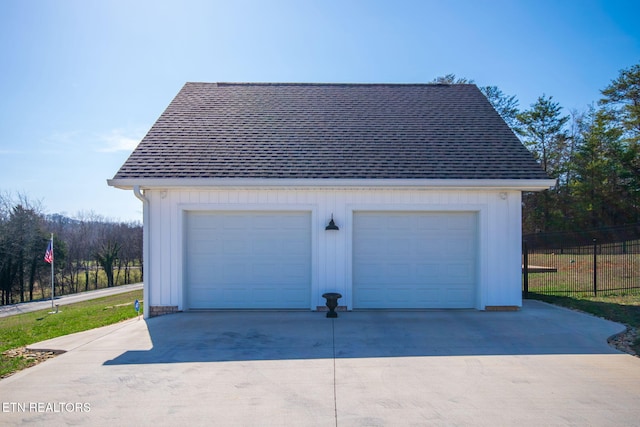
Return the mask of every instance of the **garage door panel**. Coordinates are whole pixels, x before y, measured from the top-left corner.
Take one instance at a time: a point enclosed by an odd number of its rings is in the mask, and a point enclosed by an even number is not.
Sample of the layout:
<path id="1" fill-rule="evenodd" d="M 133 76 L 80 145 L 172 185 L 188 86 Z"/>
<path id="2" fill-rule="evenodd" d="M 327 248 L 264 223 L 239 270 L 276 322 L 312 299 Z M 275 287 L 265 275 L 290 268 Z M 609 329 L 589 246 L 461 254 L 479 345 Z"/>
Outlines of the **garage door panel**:
<path id="1" fill-rule="evenodd" d="M 440 299 L 440 288 L 436 286 L 423 286 L 415 291 L 415 297 L 417 300 L 429 305 L 436 305 Z"/>
<path id="2" fill-rule="evenodd" d="M 284 269 L 280 269 L 280 273 L 285 282 L 292 282 L 309 281 L 309 266 L 305 264 L 292 264 L 290 265 L 286 265 Z"/>
<path id="3" fill-rule="evenodd" d="M 450 287 L 445 290 L 446 296 L 445 300 L 448 301 L 449 306 L 446 308 L 459 308 L 459 304 L 463 304 L 471 298 L 473 298 L 474 294 L 468 287 Z"/>
<path id="4" fill-rule="evenodd" d="M 441 265 L 435 264 L 419 264 L 414 267 L 416 282 L 419 283 L 427 283 L 431 282 L 435 279 L 442 276 L 442 270 Z"/>
<path id="5" fill-rule="evenodd" d="M 281 266 L 279 265 L 267 263 L 254 263 L 251 267 L 251 275 L 247 279 L 248 282 L 255 283 L 259 283 L 262 277 L 270 277 L 274 280 L 282 280 Z"/>
<path id="6" fill-rule="evenodd" d="M 423 239 L 422 242 L 427 242 L 430 244 L 427 246 L 416 244 L 412 252 L 413 256 L 412 258 L 423 263 L 432 261 L 434 262 L 438 262 L 442 256 L 442 245 L 438 242 L 427 239 Z"/>
<path id="7" fill-rule="evenodd" d="M 294 216 L 288 216 L 284 221 L 288 227 L 302 231 L 308 230 L 310 224 L 308 216 L 292 215 Z"/>
<path id="8" fill-rule="evenodd" d="M 415 218 L 386 217 L 386 223 L 387 229 L 391 230 L 395 232 L 403 233 L 409 233 L 415 229 Z"/>
<path id="9" fill-rule="evenodd" d="M 374 232 L 380 228 L 380 222 L 385 219 L 379 216 L 369 215 L 367 216 L 362 216 L 357 220 L 359 221 L 358 225 L 360 229 L 365 231 L 369 230 Z"/>
<path id="10" fill-rule="evenodd" d="M 394 288 L 394 292 L 388 294 L 387 298 L 389 302 L 393 305 L 400 303 L 404 303 L 409 300 L 413 297 L 413 291 L 412 287 L 408 287 L 396 286 Z"/>
<path id="11" fill-rule="evenodd" d="M 210 272 L 204 271 L 203 271 L 192 274 L 191 279 L 191 283 L 192 287 L 199 287 L 209 282 L 212 275 Z"/>
<path id="12" fill-rule="evenodd" d="M 454 215 L 452 216 L 445 216 L 447 222 L 447 226 L 448 230 L 460 230 L 471 231 L 475 229 L 476 225 L 476 218 L 471 215 Z"/>
<path id="13" fill-rule="evenodd" d="M 363 294 L 360 302 L 366 304 L 379 304 L 380 300 L 384 300 L 384 305 L 374 307 L 377 308 L 425 308 L 439 303 L 441 299 L 441 290 L 437 287 L 422 287 L 418 290 L 412 285 L 399 285 L 395 283 L 386 282 L 380 286 L 362 288 Z"/>
<path id="14" fill-rule="evenodd" d="M 476 263 L 477 253 L 477 223 L 476 214 L 471 212 L 354 212 L 353 267 L 354 308 L 465 308 L 474 306 L 477 283 Z"/>
<path id="15" fill-rule="evenodd" d="M 463 283 L 471 285 L 474 283 L 474 277 L 475 265 L 468 263 L 464 264 L 460 263 L 447 263 L 446 266 L 446 272 L 447 270 L 446 279 L 447 279 L 446 283 Z"/>
<path id="16" fill-rule="evenodd" d="M 252 287 L 252 293 L 251 298 L 257 303 L 261 305 L 269 305 L 273 304 L 277 302 L 277 295 L 284 290 L 275 285 L 269 285 L 271 286 L 259 287 Z"/>
<path id="17" fill-rule="evenodd" d="M 377 286 L 362 286 L 359 290 L 361 294 L 359 297 L 360 304 L 365 305 L 376 304 L 388 294 L 387 290 Z M 387 308 L 385 307 L 379 307 L 382 308 Z"/>
<path id="18" fill-rule="evenodd" d="M 213 299 L 221 301 L 225 301 L 231 305 L 239 305 L 243 304 L 243 301 L 247 301 L 250 297 L 250 289 L 245 288 L 239 286 L 235 287 L 225 287 L 219 290 L 214 290 L 209 294 Z"/>
<path id="19" fill-rule="evenodd" d="M 384 279 L 382 275 L 384 271 L 383 265 L 375 264 L 371 264 L 361 263 L 360 273 L 363 283 L 365 283 L 369 286 L 379 285 L 379 281 Z"/>
<path id="20" fill-rule="evenodd" d="M 228 256 L 236 256 L 241 257 L 248 252 L 249 244 L 246 240 L 240 239 L 235 239 L 231 237 L 226 237 L 221 241 L 222 251 Z"/>
<path id="21" fill-rule="evenodd" d="M 475 248 L 469 246 L 468 239 L 457 239 L 442 245 L 441 248 L 443 249 L 442 254 L 443 257 L 453 257 L 464 258 L 466 259 L 475 256 Z"/>
<path id="22" fill-rule="evenodd" d="M 411 264 L 404 262 L 403 263 L 399 262 L 395 263 L 391 262 L 386 265 L 387 268 L 395 271 L 394 275 L 398 283 L 402 283 L 410 281 L 413 277 Z"/>
<path id="23" fill-rule="evenodd" d="M 307 241 L 303 242 L 298 239 L 287 238 L 283 238 L 280 243 L 280 248 L 285 249 L 289 249 L 290 251 L 297 252 L 299 251 L 304 252 L 308 252 L 309 248 L 307 246 Z"/>
<path id="24" fill-rule="evenodd" d="M 232 214 L 228 215 L 222 214 L 222 217 L 220 217 L 220 229 L 232 231 L 235 230 L 245 230 L 250 220 L 250 217 L 245 214 Z M 214 224 L 208 225 L 215 231 L 219 230 L 219 228 Z"/>
<path id="25" fill-rule="evenodd" d="M 185 288 L 188 308 L 308 308 L 310 304 L 311 237 L 309 212 L 187 212 L 186 220 Z"/>
<path id="26" fill-rule="evenodd" d="M 269 216 L 264 215 L 266 216 L 256 217 L 253 220 L 253 226 L 256 230 L 260 230 L 260 229 L 264 230 L 269 231 L 274 228 L 274 224 L 277 220 Z"/>
<path id="27" fill-rule="evenodd" d="M 270 254 L 274 251 L 274 244 L 265 238 L 252 242 L 252 254 L 259 256 L 266 256 Z"/>
<path id="28" fill-rule="evenodd" d="M 438 236 L 443 234 L 444 232 L 441 227 L 443 219 L 437 214 L 434 218 L 419 218 L 414 222 L 416 222 L 416 226 L 415 230 L 426 235 L 431 235 Z"/>
<path id="29" fill-rule="evenodd" d="M 286 304 L 292 305 L 303 299 L 306 299 L 308 295 L 308 291 L 305 289 L 301 289 L 297 287 L 295 288 L 290 288 L 284 287 L 285 291 L 284 296 L 284 300 Z"/>
<path id="30" fill-rule="evenodd" d="M 244 263 L 225 263 L 225 265 L 219 265 L 219 267 L 209 279 L 209 283 L 219 283 L 229 285 L 238 285 L 238 286 L 250 283 L 252 276 L 251 272 Z"/>

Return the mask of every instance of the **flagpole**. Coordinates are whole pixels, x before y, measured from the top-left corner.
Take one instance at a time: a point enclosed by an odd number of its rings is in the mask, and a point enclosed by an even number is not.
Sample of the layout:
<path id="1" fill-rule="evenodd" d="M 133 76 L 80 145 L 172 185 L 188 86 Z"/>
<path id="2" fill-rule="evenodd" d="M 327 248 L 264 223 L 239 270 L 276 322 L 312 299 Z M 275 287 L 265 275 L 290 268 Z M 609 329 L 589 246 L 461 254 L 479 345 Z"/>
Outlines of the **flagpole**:
<path id="1" fill-rule="evenodd" d="M 52 311 L 54 308 L 54 263 L 55 257 L 52 257 L 51 264 L 51 303 Z M 53 254 L 53 233 L 51 233 L 50 245 L 52 254 Z"/>

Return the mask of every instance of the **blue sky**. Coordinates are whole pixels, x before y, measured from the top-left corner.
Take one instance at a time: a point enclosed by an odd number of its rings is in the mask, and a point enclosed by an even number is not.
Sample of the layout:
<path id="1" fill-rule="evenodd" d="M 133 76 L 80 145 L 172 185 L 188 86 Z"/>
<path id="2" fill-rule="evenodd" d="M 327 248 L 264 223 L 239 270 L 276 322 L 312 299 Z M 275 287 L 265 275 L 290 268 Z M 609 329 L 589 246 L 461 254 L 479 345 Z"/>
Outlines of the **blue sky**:
<path id="1" fill-rule="evenodd" d="M 302 0 L 152 1 L 142 0 L 3 0 L 0 4 L 0 193 L 24 194 L 41 203 L 45 212 L 76 216 L 81 212 L 93 212 L 115 220 L 142 220 L 141 205 L 131 192 L 110 188 L 106 184 L 186 81 L 409 83 L 421 83 L 449 73 L 472 79 L 479 85 L 496 85 L 508 95 L 516 95 L 523 110 L 543 94 L 552 95 L 568 113 L 571 109 L 582 110 L 600 98 L 600 91 L 624 69 L 640 62 L 640 2 L 617 0 L 492 0 L 424 0 L 420 1 Z"/>

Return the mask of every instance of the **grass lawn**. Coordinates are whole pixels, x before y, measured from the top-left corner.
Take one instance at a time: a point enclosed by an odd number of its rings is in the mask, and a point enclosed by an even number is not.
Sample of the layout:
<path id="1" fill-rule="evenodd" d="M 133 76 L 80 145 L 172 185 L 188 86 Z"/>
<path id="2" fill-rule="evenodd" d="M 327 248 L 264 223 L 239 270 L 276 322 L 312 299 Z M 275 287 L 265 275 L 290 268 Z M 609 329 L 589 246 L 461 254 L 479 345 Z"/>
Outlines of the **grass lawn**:
<path id="1" fill-rule="evenodd" d="M 49 314 L 50 309 L 0 318 L 0 378 L 35 364 L 35 361 L 21 356 L 10 357 L 4 353 L 8 350 L 15 349 L 45 340 L 116 323 L 137 316 L 134 306 L 135 299 L 140 300 L 142 308 L 142 290 L 130 292 L 62 306 L 58 314 Z"/>
<path id="2" fill-rule="evenodd" d="M 533 273 L 529 274 L 529 290 L 535 293 L 537 288 L 544 294 L 554 293 L 559 294 L 571 292 L 580 292 L 593 293 L 593 255 L 583 255 L 551 253 L 547 254 L 529 254 L 529 265 L 555 268 L 557 272 Z M 597 287 L 598 293 L 620 294 L 622 290 L 637 287 L 640 274 L 640 254 L 598 254 L 597 259 Z"/>
<path id="3" fill-rule="evenodd" d="M 636 292 L 632 294 L 625 294 L 601 296 L 596 297 L 587 295 L 568 296 L 550 295 L 545 295 L 529 291 L 529 298 L 536 299 L 565 307 L 582 311 L 613 321 L 621 323 L 640 332 L 640 294 Z M 636 354 L 640 356 L 640 336 L 630 345 Z"/>

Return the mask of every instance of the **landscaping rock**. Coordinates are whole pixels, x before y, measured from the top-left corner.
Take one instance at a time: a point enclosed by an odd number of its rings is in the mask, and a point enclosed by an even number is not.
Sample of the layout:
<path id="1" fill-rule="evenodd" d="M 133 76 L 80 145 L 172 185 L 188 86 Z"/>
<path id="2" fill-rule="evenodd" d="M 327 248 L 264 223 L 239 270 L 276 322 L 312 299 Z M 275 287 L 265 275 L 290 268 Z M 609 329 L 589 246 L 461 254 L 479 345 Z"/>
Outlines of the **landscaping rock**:
<path id="1" fill-rule="evenodd" d="M 627 330 L 609 339 L 609 344 L 619 350 L 626 353 L 639 357 L 639 355 L 634 351 L 632 347 L 634 343 L 638 338 L 638 329 L 628 326 L 627 325 Z"/>
<path id="2" fill-rule="evenodd" d="M 37 364 L 52 358 L 60 354 L 52 351 L 35 351 L 29 350 L 25 347 L 21 347 L 17 348 L 11 349 L 1 353 L 5 356 L 11 358 L 16 358 L 20 357 L 29 361 L 30 362 L 29 366 L 33 366 Z M 1 377 L 0 378 L 4 378 L 9 376 L 14 373 L 10 373 Z"/>

